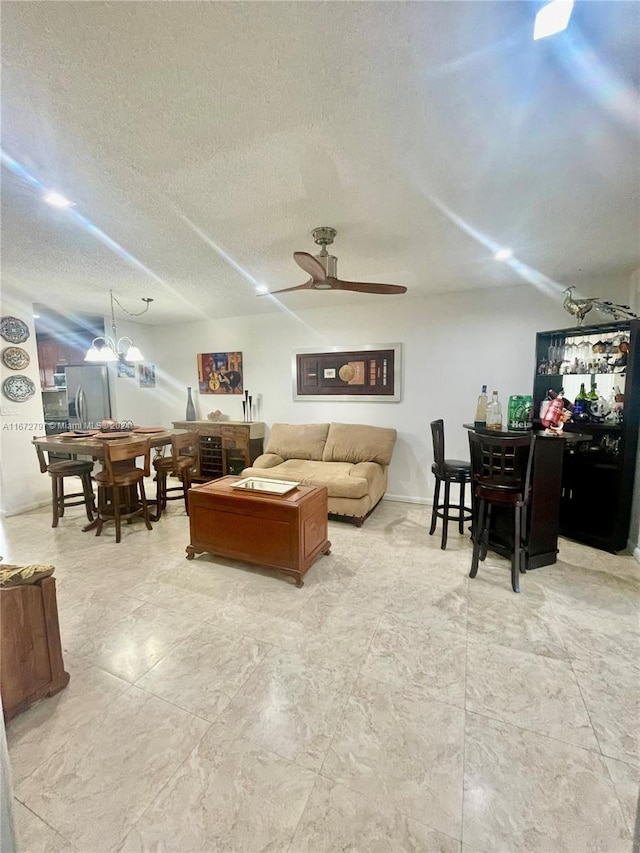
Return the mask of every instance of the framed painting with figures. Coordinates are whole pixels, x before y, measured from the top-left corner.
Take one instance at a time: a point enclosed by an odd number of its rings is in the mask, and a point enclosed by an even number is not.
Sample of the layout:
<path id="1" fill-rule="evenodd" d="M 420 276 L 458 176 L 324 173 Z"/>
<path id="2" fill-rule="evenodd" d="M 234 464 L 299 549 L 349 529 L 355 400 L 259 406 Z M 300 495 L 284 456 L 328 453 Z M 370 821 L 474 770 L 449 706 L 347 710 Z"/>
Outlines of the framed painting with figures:
<path id="1" fill-rule="evenodd" d="M 138 366 L 139 388 L 155 388 L 156 384 L 155 365 L 139 364 Z"/>
<path id="2" fill-rule="evenodd" d="M 308 349 L 296 350 L 293 355 L 293 400 L 361 401 L 398 402 L 401 398 L 401 343 L 368 345 L 350 348 L 337 347 L 324 351 Z"/>
<path id="3" fill-rule="evenodd" d="M 198 389 L 201 394 L 229 394 L 240 395 L 244 394 L 243 381 L 243 361 L 241 352 L 219 352 L 197 354 L 198 376 Z"/>

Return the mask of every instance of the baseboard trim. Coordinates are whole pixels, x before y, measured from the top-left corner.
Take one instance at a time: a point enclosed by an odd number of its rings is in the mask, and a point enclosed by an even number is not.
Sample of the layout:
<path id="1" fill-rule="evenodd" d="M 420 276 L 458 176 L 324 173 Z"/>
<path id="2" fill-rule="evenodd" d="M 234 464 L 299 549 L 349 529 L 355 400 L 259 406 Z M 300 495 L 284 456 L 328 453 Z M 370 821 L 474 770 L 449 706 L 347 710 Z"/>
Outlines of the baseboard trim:
<path id="1" fill-rule="evenodd" d="M 417 497 L 400 495 L 394 495 L 386 493 L 382 499 L 384 501 L 388 501 L 405 503 L 432 506 L 432 500 Z"/>
<path id="2" fill-rule="evenodd" d="M 635 560 L 639 563 L 640 563 L 640 545 L 633 550 L 633 556 Z"/>
<path id="3" fill-rule="evenodd" d="M 0 517 L 6 518 L 27 513 L 27 512 L 47 506 L 51 503 L 50 499 L 46 499 L 41 501 L 28 504 L 8 511 L 4 509 L 0 510 Z"/>

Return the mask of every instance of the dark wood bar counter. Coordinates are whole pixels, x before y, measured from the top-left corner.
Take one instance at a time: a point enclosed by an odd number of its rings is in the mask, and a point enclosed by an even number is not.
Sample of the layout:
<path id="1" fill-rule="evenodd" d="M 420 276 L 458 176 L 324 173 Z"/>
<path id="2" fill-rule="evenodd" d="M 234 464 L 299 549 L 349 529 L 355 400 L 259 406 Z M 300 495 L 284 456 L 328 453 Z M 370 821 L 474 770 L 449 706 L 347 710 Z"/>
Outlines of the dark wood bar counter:
<path id="1" fill-rule="evenodd" d="M 527 545 L 525 563 L 526 570 L 533 569 L 556 563 L 558 549 L 557 544 L 558 537 L 563 458 L 567 443 L 577 443 L 592 440 L 589 434 L 563 432 L 558 435 L 550 435 L 541 430 L 533 430 L 532 434 L 536 436 L 532 473 L 532 492 L 527 521 Z M 513 538 L 513 515 L 511 511 L 493 507 L 489 548 L 510 557 Z M 527 435 L 527 432 L 504 430 L 500 431 L 477 428 L 472 424 L 464 424 L 464 429 L 497 436 L 513 437 Z"/>

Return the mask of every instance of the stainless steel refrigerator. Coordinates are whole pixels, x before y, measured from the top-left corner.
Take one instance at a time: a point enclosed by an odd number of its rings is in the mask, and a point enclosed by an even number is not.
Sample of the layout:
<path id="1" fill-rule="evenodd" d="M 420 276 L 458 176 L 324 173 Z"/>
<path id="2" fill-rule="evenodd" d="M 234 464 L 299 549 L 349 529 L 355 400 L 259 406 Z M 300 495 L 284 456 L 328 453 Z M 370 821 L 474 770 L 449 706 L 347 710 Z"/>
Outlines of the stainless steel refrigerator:
<path id="1" fill-rule="evenodd" d="M 98 428 L 99 423 L 103 420 L 111 417 L 111 407 L 108 378 L 107 367 L 100 365 L 85 365 L 81 366 L 68 366 L 64 368 L 66 376 L 66 390 L 69 424 L 69 429 L 91 429 Z"/>

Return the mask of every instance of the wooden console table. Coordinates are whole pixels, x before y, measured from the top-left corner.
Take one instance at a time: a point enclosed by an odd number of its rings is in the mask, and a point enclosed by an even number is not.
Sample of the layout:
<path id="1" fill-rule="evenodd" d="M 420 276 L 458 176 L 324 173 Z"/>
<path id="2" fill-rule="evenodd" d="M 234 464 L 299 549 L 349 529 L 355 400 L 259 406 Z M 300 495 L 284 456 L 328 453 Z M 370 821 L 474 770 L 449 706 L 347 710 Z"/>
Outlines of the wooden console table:
<path id="1" fill-rule="evenodd" d="M 248 422 L 198 420 L 194 421 L 173 421 L 174 428 L 198 431 L 200 438 L 200 458 L 197 470 L 193 476 L 194 480 L 207 481 L 231 474 L 240 474 L 243 469 L 252 465 L 256 458 L 263 453 L 263 445 L 266 425 L 262 422 Z"/>
<path id="2" fill-rule="evenodd" d="M 242 491 L 231 487 L 232 483 L 238 482 L 241 478 L 228 476 L 223 478 L 191 488 L 189 494 L 190 545 L 186 548 L 188 559 L 193 559 L 195 555 L 204 552 L 276 568 L 296 578 L 296 586 L 303 586 L 303 577 L 320 554 L 329 554 L 331 546 L 328 536 L 327 488 L 301 485 L 284 495 L 276 495 Z"/>

